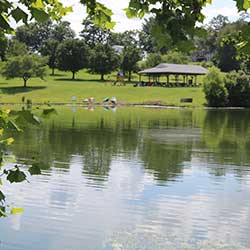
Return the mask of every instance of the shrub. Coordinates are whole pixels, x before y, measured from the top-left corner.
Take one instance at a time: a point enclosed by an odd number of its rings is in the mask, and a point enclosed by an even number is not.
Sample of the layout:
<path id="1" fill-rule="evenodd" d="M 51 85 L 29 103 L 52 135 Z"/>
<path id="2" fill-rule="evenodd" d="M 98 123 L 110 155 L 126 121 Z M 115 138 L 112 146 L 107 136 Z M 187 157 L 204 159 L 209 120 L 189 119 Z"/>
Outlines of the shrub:
<path id="1" fill-rule="evenodd" d="M 228 105 L 234 107 L 250 107 L 250 76 L 245 73 L 242 71 L 238 72 L 232 72 L 227 74 L 225 78 L 225 86 L 228 92 Z"/>
<path id="2" fill-rule="evenodd" d="M 224 85 L 224 78 L 220 70 L 215 67 L 212 67 L 207 75 L 204 79 L 204 91 L 208 106 L 214 107 L 218 107 L 225 106 L 227 103 L 227 90 Z"/>

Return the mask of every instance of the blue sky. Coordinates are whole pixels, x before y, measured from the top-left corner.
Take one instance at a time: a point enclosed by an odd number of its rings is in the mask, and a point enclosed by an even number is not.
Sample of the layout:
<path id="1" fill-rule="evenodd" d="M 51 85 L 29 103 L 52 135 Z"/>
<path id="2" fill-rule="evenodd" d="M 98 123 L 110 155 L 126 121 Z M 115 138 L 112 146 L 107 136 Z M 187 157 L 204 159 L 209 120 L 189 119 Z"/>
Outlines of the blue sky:
<path id="1" fill-rule="evenodd" d="M 115 31 L 120 32 L 127 30 L 140 29 L 142 22 L 142 20 L 134 19 L 127 19 L 124 13 L 123 8 L 127 7 L 129 0 L 99 0 L 113 10 L 114 14 L 114 19 L 117 23 L 116 28 L 115 26 Z M 231 0 L 213 0 L 213 3 L 205 8 L 203 12 L 207 17 L 205 23 L 209 22 L 214 16 L 220 14 L 228 16 L 230 20 L 236 20 L 239 15 L 235 6 L 235 1 Z M 85 9 L 79 4 L 79 0 L 70 0 L 70 4 L 73 5 L 74 11 L 73 13 L 68 15 L 65 19 L 71 22 L 71 26 L 76 32 L 80 32 L 82 29 L 81 22 L 86 16 Z M 63 0 L 64 4 L 69 6 L 69 1 L 67 0 Z"/>

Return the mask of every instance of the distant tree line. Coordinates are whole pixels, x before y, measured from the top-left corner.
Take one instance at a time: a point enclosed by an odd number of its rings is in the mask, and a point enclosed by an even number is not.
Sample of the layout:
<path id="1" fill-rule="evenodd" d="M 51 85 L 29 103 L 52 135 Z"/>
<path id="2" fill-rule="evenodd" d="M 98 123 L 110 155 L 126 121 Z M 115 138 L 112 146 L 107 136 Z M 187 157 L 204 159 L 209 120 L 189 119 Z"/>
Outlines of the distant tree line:
<path id="1" fill-rule="evenodd" d="M 8 78 L 15 77 L 22 77 L 25 85 L 30 77 L 44 77 L 47 64 L 51 70 L 51 74 L 55 75 L 55 69 L 72 72 L 72 79 L 75 79 L 76 73 L 82 69 L 86 69 L 91 73 L 100 74 L 100 79 L 104 81 L 105 75 L 117 70 L 122 70 L 131 82 L 132 77 L 132 73 L 145 68 L 153 67 L 160 63 L 169 63 L 184 64 L 192 62 L 198 62 L 207 67 L 213 65 L 217 66 L 221 71 L 226 72 L 242 70 L 247 73 L 250 69 L 250 56 L 237 48 L 241 40 L 242 32 L 247 33 L 243 30 L 250 28 L 246 20 L 248 16 L 241 16 L 236 22 L 230 22 L 227 17 L 220 15 L 211 20 L 209 24 L 198 29 L 197 33 L 192 41 L 186 41 L 182 43 L 178 43 L 178 48 L 172 44 L 168 43 L 166 39 L 159 39 L 154 36 L 156 25 L 155 18 L 151 17 L 143 22 L 142 30 L 127 31 L 120 33 L 113 32 L 107 29 L 103 29 L 92 23 L 88 17 L 83 22 L 83 28 L 79 38 L 76 38 L 76 34 L 71 28 L 69 22 L 63 21 L 54 24 L 51 20 L 41 23 L 32 23 L 18 27 L 15 32 L 15 35 L 9 39 L 2 33 L 0 33 L 0 60 L 3 61 L 1 69 L 2 74 Z M 15 65 L 19 65 L 19 69 L 15 70 Z M 122 48 L 117 52 L 116 47 Z"/>

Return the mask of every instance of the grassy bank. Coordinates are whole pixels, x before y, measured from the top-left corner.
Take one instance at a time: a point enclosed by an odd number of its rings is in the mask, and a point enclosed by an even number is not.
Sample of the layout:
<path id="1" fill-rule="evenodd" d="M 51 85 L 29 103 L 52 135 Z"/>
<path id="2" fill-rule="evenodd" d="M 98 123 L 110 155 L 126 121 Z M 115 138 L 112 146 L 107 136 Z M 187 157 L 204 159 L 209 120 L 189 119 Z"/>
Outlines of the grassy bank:
<path id="1" fill-rule="evenodd" d="M 45 80 L 38 79 L 34 78 L 29 80 L 27 88 L 22 88 L 23 84 L 22 79 L 16 78 L 17 79 L 7 80 L 1 77 L 0 78 L 0 103 L 20 103 L 23 96 L 27 99 L 31 99 L 34 103 L 38 103 L 50 101 L 52 103 L 70 103 L 72 96 L 77 96 L 77 103 L 81 103 L 83 99 L 90 97 L 94 97 L 96 102 L 102 102 L 103 98 L 115 96 L 120 103 L 129 104 L 153 104 L 158 103 L 164 105 L 193 106 L 200 106 L 204 105 L 205 101 L 204 95 L 201 88 L 174 88 L 152 87 L 135 87 L 131 84 L 127 84 L 126 86 L 113 86 L 108 82 L 103 82 L 99 81 L 100 75 L 91 75 L 83 71 L 82 71 L 77 74 L 77 79 L 72 82 L 70 73 L 58 72 L 56 76 L 47 76 Z M 193 104 L 186 104 L 180 103 L 180 98 L 193 98 Z M 115 79 L 115 75 L 105 76 L 112 81 Z"/>

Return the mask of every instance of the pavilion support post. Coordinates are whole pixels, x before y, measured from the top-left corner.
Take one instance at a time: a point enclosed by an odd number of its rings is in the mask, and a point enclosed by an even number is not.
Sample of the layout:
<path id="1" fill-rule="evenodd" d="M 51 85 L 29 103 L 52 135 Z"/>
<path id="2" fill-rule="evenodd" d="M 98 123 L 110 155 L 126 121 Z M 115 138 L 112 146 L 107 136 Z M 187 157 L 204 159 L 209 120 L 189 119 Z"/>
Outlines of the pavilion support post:
<path id="1" fill-rule="evenodd" d="M 195 75 L 195 86 L 197 86 L 197 75 Z"/>
<path id="2" fill-rule="evenodd" d="M 141 82 L 141 74 L 139 74 L 139 82 Z"/>
<path id="3" fill-rule="evenodd" d="M 169 75 L 167 75 L 167 84 L 169 84 Z"/>

